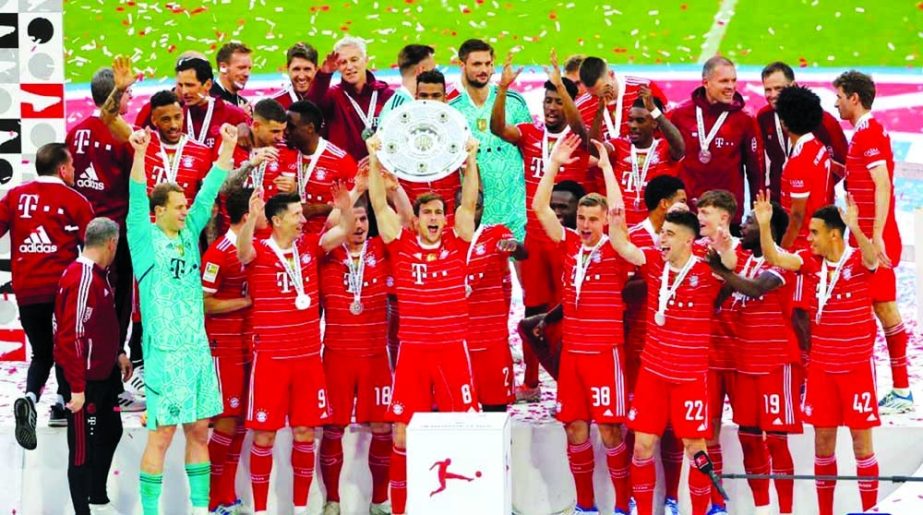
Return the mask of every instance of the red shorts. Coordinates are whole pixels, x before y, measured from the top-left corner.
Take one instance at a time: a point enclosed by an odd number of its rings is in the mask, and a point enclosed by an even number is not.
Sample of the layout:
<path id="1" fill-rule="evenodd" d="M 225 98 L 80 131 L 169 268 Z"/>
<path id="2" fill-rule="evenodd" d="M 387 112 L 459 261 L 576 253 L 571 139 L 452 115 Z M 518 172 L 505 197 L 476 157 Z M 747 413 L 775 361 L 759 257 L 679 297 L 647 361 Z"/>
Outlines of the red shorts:
<path id="1" fill-rule="evenodd" d="M 382 353 L 370 356 L 362 355 L 352 352 L 332 350 L 328 348 L 324 351 L 323 364 L 331 415 L 326 424 L 341 426 L 348 426 L 352 421 L 355 406 L 355 422 L 360 424 L 386 421 L 387 408 L 390 402 L 392 383 L 390 363 L 387 353 Z"/>
<path id="2" fill-rule="evenodd" d="M 562 290 L 561 278 L 563 273 L 563 265 L 561 256 L 555 244 L 544 239 L 538 239 L 528 233 L 525 238 L 524 245 L 528 252 L 527 259 L 520 261 L 520 268 L 523 292 L 523 303 L 527 307 L 545 306 L 549 309 L 560 301 Z"/>
<path id="3" fill-rule="evenodd" d="M 477 398 L 473 383 L 468 355 L 464 344 L 420 345 L 402 343 L 398 355 L 393 382 L 392 397 L 387 416 L 391 421 L 408 424 L 415 412 L 430 412 L 435 404 L 440 412 L 479 411 Z"/>
<path id="4" fill-rule="evenodd" d="M 251 362 L 246 356 L 241 355 L 237 356 L 212 356 L 218 378 L 218 382 L 223 403 L 223 412 L 217 417 L 221 418 L 230 417 L 240 417 L 244 412 L 244 402 L 247 397 L 247 379 L 249 378 Z"/>
<path id="5" fill-rule="evenodd" d="M 609 351 L 590 353 L 563 351 L 561 357 L 558 380 L 557 403 L 557 419 L 564 423 L 581 420 L 607 424 L 617 424 L 626 421 L 628 404 L 626 382 L 624 372 L 624 357 L 622 348 L 616 348 Z"/>
<path id="6" fill-rule="evenodd" d="M 473 379 L 479 402 L 485 405 L 500 405 L 512 403 L 515 399 L 512 386 L 513 382 L 513 368 L 512 357 L 509 345 L 493 345 L 481 350 L 469 350 Z"/>
<path id="7" fill-rule="evenodd" d="M 800 401 L 800 368 L 788 363 L 767 374 L 749 374 L 737 372 L 733 385 L 734 393 L 732 397 L 733 421 L 743 427 L 757 428 L 769 432 L 802 433 Z"/>
<path id="8" fill-rule="evenodd" d="M 871 362 L 844 373 L 829 373 L 816 366 L 808 366 L 804 410 L 805 420 L 819 428 L 831 428 L 844 425 L 852 429 L 867 429 L 881 425 L 878 411 L 874 366 Z"/>
<path id="9" fill-rule="evenodd" d="M 634 431 L 661 436 L 668 424 L 672 426 L 676 437 L 689 439 L 710 438 L 712 431 L 708 415 L 707 404 L 708 398 L 706 377 L 704 373 L 699 379 L 686 382 L 672 382 L 643 368 L 639 373 L 631 409 L 628 416 L 628 427 Z"/>
<path id="10" fill-rule="evenodd" d="M 629 401 L 633 398 L 637 380 L 641 367 L 641 352 L 627 352 L 625 362 L 625 374 L 627 382 L 627 389 L 629 393 Z"/>
<path id="11" fill-rule="evenodd" d="M 894 268 L 887 268 L 880 265 L 877 270 L 873 273 L 870 286 L 871 298 L 873 303 L 895 302 L 896 298 L 896 278 Z M 893 263 L 895 267 L 899 263 Z"/>
<path id="12" fill-rule="evenodd" d="M 726 396 L 733 404 L 734 383 L 737 373 L 733 370 L 727 370 L 709 369 L 707 376 L 708 403 L 710 420 L 720 420 L 724 411 Z"/>
<path id="13" fill-rule="evenodd" d="M 274 431 L 286 426 L 286 417 L 290 427 L 312 427 L 323 426 L 329 422 L 330 416 L 323 367 L 319 356 L 288 358 L 277 358 L 254 351 L 249 388 L 250 392 L 247 410 L 246 425 L 248 429 L 263 431 Z"/>

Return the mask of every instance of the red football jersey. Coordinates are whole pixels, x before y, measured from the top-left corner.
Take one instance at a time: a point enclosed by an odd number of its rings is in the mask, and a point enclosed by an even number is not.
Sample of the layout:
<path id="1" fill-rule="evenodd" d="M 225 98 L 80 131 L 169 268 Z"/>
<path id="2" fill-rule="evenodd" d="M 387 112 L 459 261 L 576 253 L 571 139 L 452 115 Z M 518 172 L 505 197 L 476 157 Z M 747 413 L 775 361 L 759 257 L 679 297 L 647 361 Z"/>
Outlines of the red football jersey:
<path id="1" fill-rule="evenodd" d="M 767 374 L 784 364 L 800 362 L 800 352 L 791 321 L 791 303 L 795 274 L 769 265 L 764 259 L 749 255 L 738 273 L 742 276 L 753 280 L 767 273 L 775 275 L 782 281 L 782 285 L 758 298 L 751 298 L 735 292 L 730 299 L 735 306 L 738 352 L 736 361 L 737 371 L 749 374 Z"/>
<path id="2" fill-rule="evenodd" d="M 240 261 L 237 252 L 237 236 L 233 231 L 229 231 L 209 245 L 202 259 L 202 282 L 204 291 L 213 295 L 213 298 L 222 300 L 242 298 L 248 296 L 247 273 Z M 213 356 L 238 356 L 249 351 L 248 329 L 247 324 L 250 308 L 219 314 L 205 314 L 205 326 Z"/>
<path id="3" fill-rule="evenodd" d="M 468 283 L 472 293 L 468 296 L 469 326 L 467 341 L 469 350 L 484 350 L 495 344 L 508 344 L 509 332 L 508 324 L 511 299 L 508 294 L 510 281 L 509 259 L 510 253 L 502 251 L 498 248 L 499 241 L 513 238 L 511 231 L 503 225 L 480 225 L 477 230 L 467 251 L 467 263 Z"/>
<path id="4" fill-rule="evenodd" d="M 128 208 L 128 180 L 132 163 L 133 150 L 129 142 L 117 142 L 108 128 L 99 117 L 98 111 L 70 129 L 65 141 L 73 159 L 75 174 L 73 187 L 89 201 L 96 215 L 107 217 L 124 226 Z"/>
<path id="5" fill-rule="evenodd" d="M 412 204 L 418 196 L 428 193 L 435 193 L 440 195 L 445 202 L 446 227 L 449 228 L 453 227 L 455 210 L 457 209 L 455 202 L 455 193 L 461 186 L 461 172 L 458 171 L 436 181 L 426 182 L 412 182 L 401 179 L 399 179 L 400 184 Z"/>
<path id="6" fill-rule="evenodd" d="M 812 214 L 818 209 L 826 205 L 833 185 L 830 175 L 831 163 L 825 146 L 810 133 L 801 137 L 791 150 L 791 155 L 784 167 L 781 178 L 781 205 L 787 212 L 791 214 L 792 199 L 807 199 L 804 220 L 792 248 L 801 248 L 807 246 L 807 239 Z"/>
<path id="7" fill-rule="evenodd" d="M 183 138 L 177 145 L 169 145 L 162 143 L 158 134 L 154 131 L 152 138 L 145 155 L 145 171 L 147 179 L 147 191 L 149 195 L 156 185 L 166 182 L 174 182 L 183 188 L 189 207 L 191 207 L 202 181 L 212 167 L 213 161 L 213 155 L 210 149 L 187 138 Z M 175 176 L 169 170 L 174 166 Z"/>
<path id="8" fill-rule="evenodd" d="M 332 203 L 331 186 L 336 182 L 342 182 L 347 189 L 352 187 L 357 171 L 357 162 L 342 149 L 322 137 L 313 155 L 298 154 L 301 158 L 301 167 L 296 169 L 296 179 L 304 190 L 299 192 L 304 202 L 318 204 L 327 204 Z M 326 217 L 314 217 L 309 219 L 304 231 L 317 234 L 323 230 Z"/>
<path id="9" fill-rule="evenodd" d="M 0 202 L 0 236 L 10 233 L 10 242 L 12 282 L 18 305 L 22 305 L 53 302 L 59 281 L 64 271 L 78 256 L 78 244 L 82 243 L 86 226 L 93 217 L 93 210 L 86 198 L 65 184 L 60 178 L 53 176 L 40 176 L 34 180 L 12 188 Z"/>
<path id="10" fill-rule="evenodd" d="M 617 99 L 607 106 L 608 117 L 604 122 L 602 127 L 603 131 L 602 138 L 606 140 L 617 138 L 628 134 L 628 124 L 629 112 L 633 103 L 640 97 L 640 86 L 645 85 L 650 87 L 652 96 L 660 100 L 665 107 L 668 103 L 667 98 L 655 82 L 644 78 L 633 76 L 619 76 L 618 80 L 620 89 Z M 598 107 L 599 99 L 588 92 L 577 98 L 575 102 L 584 123 L 587 127 L 591 127 Z M 618 129 L 618 134 L 613 134 L 609 128 L 611 123 L 613 129 Z"/>
<path id="11" fill-rule="evenodd" d="M 254 181 L 262 175 L 262 181 L 260 185 L 263 189 L 263 198 L 267 200 L 280 192 L 274 181 L 281 176 L 295 178 L 297 171 L 298 153 L 284 146 L 276 146 L 279 152 L 278 160 L 261 163 L 261 165 L 252 169 L 242 185 L 243 188 L 255 188 Z M 217 230 L 221 232 L 227 230 L 230 224 L 229 216 L 226 205 L 227 195 L 221 192 L 218 198 Z M 233 154 L 234 169 L 238 168 L 243 162 L 249 158 L 250 152 L 237 145 Z M 271 234 L 271 227 L 256 231 L 256 238 L 261 239 L 268 238 Z"/>
<path id="12" fill-rule="evenodd" d="M 655 318 L 664 267 L 669 266 L 663 259 L 659 249 L 644 248 L 646 263 L 639 269 L 647 284 L 648 300 L 647 337 L 642 354 L 642 367 L 668 380 L 677 382 L 702 380 L 709 366 L 709 351 L 712 334 L 711 329 L 714 311 L 714 302 L 722 284 L 712 273 L 708 265 L 694 256 L 690 258 L 696 260 L 668 303 L 663 326 L 657 324 Z M 678 271 L 669 269 L 667 282 L 670 287 L 674 284 Z"/>
<path id="13" fill-rule="evenodd" d="M 829 372 L 847 372 L 860 365 L 867 365 L 872 358 L 877 328 L 871 305 L 870 288 L 874 271 L 867 269 L 863 263 L 859 249 L 849 248 L 850 255 L 844 260 L 837 280 L 818 321 L 816 316 L 812 318 L 810 366 L 817 367 Z M 821 276 L 823 269 L 821 257 L 811 255 L 808 250 L 798 251 L 803 261 L 801 272 Z M 827 263 L 828 273 L 828 288 L 833 279 L 837 263 Z M 818 287 L 818 304 L 824 292 Z"/>
<path id="14" fill-rule="evenodd" d="M 274 252 L 275 241 L 271 238 L 253 241 L 256 256 L 246 267 L 249 292 L 252 300 L 251 317 L 251 328 L 253 332 L 253 351 L 277 357 L 316 356 L 320 351 L 318 263 L 325 253 L 319 243 L 321 236 L 314 234 L 303 234 L 292 248 L 282 252 L 291 265 L 293 251 L 296 246 L 304 293 L 311 299 L 308 309 L 296 309 L 297 291 L 285 267 Z"/>
<path id="15" fill-rule="evenodd" d="M 290 84 L 279 90 L 269 97 L 270 98 L 279 102 L 286 110 L 295 102 L 301 100 L 307 100 L 296 93 Z"/>
<path id="16" fill-rule="evenodd" d="M 709 368 L 715 370 L 734 370 L 736 366 L 737 349 L 736 344 L 739 338 L 739 329 L 736 323 L 736 312 L 737 306 L 728 297 L 717 310 L 712 325 L 712 344 L 709 351 Z M 732 237 L 732 245 L 737 256 L 737 263 L 735 272 L 740 272 L 750 253 L 740 246 L 738 238 Z M 706 263 L 709 247 L 707 239 L 703 238 L 696 241 L 693 246 L 693 254 L 701 260 Z"/>
<path id="17" fill-rule="evenodd" d="M 400 315 L 399 338 L 402 345 L 438 345 L 462 343 L 466 338 L 468 330 L 468 309 L 465 288 L 467 243 L 455 234 L 454 230 L 445 230 L 441 242 L 434 246 L 422 244 L 416 232 L 404 228 L 398 238 L 389 243 L 388 247 Z"/>
<path id="18" fill-rule="evenodd" d="M 625 301 L 625 309 L 626 337 L 625 344 L 626 354 L 635 357 L 640 357 L 645 341 L 647 331 L 648 305 L 646 296 L 636 301 Z M 629 239 L 637 248 L 657 247 L 659 243 L 659 234 L 655 231 L 650 219 L 648 217 L 642 222 L 629 228 Z M 631 275 L 637 274 L 634 270 Z"/>
<path id="19" fill-rule="evenodd" d="M 901 238 L 896 222 L 894 212 L 895 201 L 893 191 L 894 163 L 890 138 L 883 126 L 869 113 L 858 120 L 848 151 L 846 166 L 846 190 L 853 195 L 859 210 L 859 226 L 867 237 L 872 238 L 875 213 L 875 188 L 870 171 L 880 165 L 886 166 L 892 186 L 889 209 L 883 233 L 886 250 L 890 259 L 895 266 L 899 263 L 902 250 Z M 857 246 L 854 238 L 850 238 L 852 246 Z"/>
<path id="20" fill-rule="evenodd" d="M 556 141 L 561 138 L 566 136 L 570 131 L 566 129 L 560 133 L 549 133 L 542 124 L 524 123 L 516 125 L 521 134 L 518 146 L 523 157 L 526 189 L 526 207 L 527 215 L 526 230 L 532 238 L 544 241 L 550 241 L 532 208 L 532 202 L 545 171 L 546 161 L 551 152 Z M 581 145 L 572 156 L 577 158 L 576 162 L 562 167 L 558 172 L 555 178 L 555 184 L 568 180 L 576 182 L 582 186 L 587 192 L 593 191 L 594 183 L 588 167 L 589 154 Z"/>
<path id="21" fill-rule="evenodd" d="M 648 217 L 648 211 L 644 199 L 644 193 L 647 183 L 653 178 L 664 175 L 678 176 L 678 162 L 672 158 L 669 144 L 665 139 L 655 138 L 653 142 L 652 148 L 644 149 L 635 148 L 637 164 L 637 174 L 633 171 L 632 144 L 626 137 L 608 141 L 614 148 L 614 152 L 609 156 L 616 178 L 620 184 L 625 206 L 626 223 L 630 227 L 640 223 Z M 605 191 L 604 183 L 600 183 L 601 191 Z"/>
<path id="22" fill-rule="evenodd" d="M 209 148 L 214 152 L 218 150 L 217 145 L 221 143 L 220 128 L 222 124 L 226 123 L 236 126 L 241 123 L 250 124 L 250 118 L 243 110 L 219 98 L 209 97 L 210 102 L 202 106 L 183 106 L 185 131 L 189 138 Z M 142 107 L 136 118 L 136 126 L 141 127 L 148 127 L 154 128 L 151 122 L 151 108 L 149 102 Z M 202 127 L 208 114 L 209 104 L 213 105 L 210 120 L 207 128 L 203 131 Z M 192 130 L 190 131 L 190 122 Z"/>
<path id="23" fill-rule="evenodd" d="M 321 264 L 321 296 L 326 322 L 324 338 L 324 348 L 357 353 L 363 357 L 387 353 L 387 299 L 390 270 L 383 243 L 378 237 L 367 239 L 361 275 L 360 301 L 362 309 L 358 315 L 349 311 L 355 299 L 356 285 L 351 282 L 349 260 L 356 264 L 359 260 L 349 257 L 345 245 L 334 249 L 323 258 Z"/>
<path id="24" fill-rule="evenodd" d="M 624 309 L 620 293 L 623 288 L 631 266 L 618 255 L 610 243 L 608 237 L 604 236 L 595 248 L 586 248 L 576 230 L 565 229 L 559 248 L 563 254 L 563 307 L 564 311 L 563 346 L 564 351 L 591 352 L 610 350 L 621 345 L 624 339 L 623 316 Z M 579 295 L 577 289 L 583 277 Z"/>

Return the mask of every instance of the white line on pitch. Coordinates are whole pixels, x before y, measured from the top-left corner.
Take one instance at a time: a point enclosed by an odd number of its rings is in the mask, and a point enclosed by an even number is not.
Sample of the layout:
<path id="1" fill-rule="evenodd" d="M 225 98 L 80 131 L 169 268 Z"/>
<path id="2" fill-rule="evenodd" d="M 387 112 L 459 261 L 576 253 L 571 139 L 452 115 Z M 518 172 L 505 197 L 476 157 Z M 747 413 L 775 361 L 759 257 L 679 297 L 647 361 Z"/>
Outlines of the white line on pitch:
<path id="1" fill-rule="evenodd" d="M 708 59 L 716 54 L 726 31 L 729 23 L 734 14 L 734 10 L 737 0 L 722 0 L 719 10 L 714 17 L 713 24 L 708 32 L 702 45 L 702 50 L 698 61 L 701 65 Z"/>

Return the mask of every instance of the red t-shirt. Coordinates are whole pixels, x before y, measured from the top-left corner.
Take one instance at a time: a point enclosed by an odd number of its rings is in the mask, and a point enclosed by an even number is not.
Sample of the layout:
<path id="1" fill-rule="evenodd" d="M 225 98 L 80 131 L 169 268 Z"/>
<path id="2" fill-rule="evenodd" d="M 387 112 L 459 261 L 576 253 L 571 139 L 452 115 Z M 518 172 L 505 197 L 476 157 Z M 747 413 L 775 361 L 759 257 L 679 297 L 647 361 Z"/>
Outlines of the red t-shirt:
<path id="1" fill-rule="evenodd" d="M 472 293 L 468 296 L 469 326 L 467 341 L 469 350 L 483 350 L 496 343 L 508 344 L 509 329 L 508 324 L 511 298 L 508 293 L 510 284 L 509 253 L 499 250 L 498 245 L 501 240 L 514 238 L 511 231 L 503 225 L 483 225 L 478 228 L 467 251 L 469 257 L 467 266 L 468 282 Z"/>
<path id="2" fill-rule="evenodd" d="M 848 372 L 862 365 L 868 365 L 872 357 L 877 329 L 871 305 L 870 288 L 874 271 L 868 269 L 863 263 L 861 252 L 857 249 L 848 249 L 851 254 L 843 263 L 838 279 L 818 321 L 816 317 L 812 317 L 810 366 L 830 372 Z M 811 255 L 809 251 L 804 250 L 797 252 L 803 261 L 801 272 L 820 276 L 822 272 L 822 258 Z M 828 263 L 828 288 L 836 267 L 836 263 Z M 818 296 L 824 294 L 818 287 Z"/>
<path id="3" fill-rule="evenodd" d="M 602 138 L 606 140 L 613 139 L 627 135 L 629 130 L 628 125 L 629 112 L 633 104 L 640 96 L 640 86 L 647 85 L 651 90 L 652 96 L 660 100 L 665 107 L 668 103 L 667 98 L 660 88 L 652 80 L 634 76 L 622 76 L 618 78 L 620 84 L 624 83 L 624 92 L 621 100 L 621 113 L 616 112 L 618 107 L 618 99 L 608 106 L 609 118 L 613 126 L 619 125 L 619 134 L 611 134 L 605 121 L 602 126 L 603 131 Z M 575 102 L 584 123 L 587 127 L 591 127 L 597 110 L 600 99 L 589 93 L 585 93 L 577 98 Z"/>
<path id="4" fill-rule="evenodd" d="M 167 145 L 163 143 L 157 133 L 152 133 L 152 138 L 145 155 L 145 171 L 147 179 L 147 188 L 148 196 L 158 184 L 166 182 L 174 182 L 183 188 L 189 207 L 191 207 L 203 179 L 211 169 L 214 159 L 210 149 L 187 138 L 176 145 Z M 175 177 L 171 177 L 167 171 L 169 167 L 174 165 L 176 159 L 180 159 Z M 176 156 L 177 152 L 181 152 L 180 156 Z"/>
<path id="5" fill-rule="evenodd" d="M 859 226 L 867 237 L 872 238 L 875 213 L 875 188 L 870 171 L 880 165 L 886 166 L 891 184 L 890 205 L 883 233 L 885 245 L 888 256 L 894 265 L 900 262 L 902 247 L 900 234 L 895 220 L 894 209 L 895 204 L 893 188 L 894 164 L 890 138 L 883 126 L 869 113 L 859 120 L 849 146 L 846 165 L 846 190 L 853 195 L 859 210 Z M 856 246 L 855 238 L 850 238 L 852 246 Z"/>
<path id="6" fill-rule="evenodd" d="M 644 193 L 648 182 L 656 177 L 664 175 L 678 176 L 678 162 L 672 158 L 669 144 L 665 139 L 655 138 L 653 149 L 636 149 L 638 168 L 638 176 L 634 177 L 631 152 L 633 145 L 627 137 L 608 141 L 614 148 L 614 152 L 609 156 L 612 164 L 615 176 L 621 186 L 625 207 L 626 224 L 630 227 L 640 223 L 648 217 L 648 210 L 644 198 Z M 601 191 L 605 191 L 604 183 L 600 184 Z M 649 159 L 651 164 L 646 165 Z M 645 166 L 648 167 L 645 174 Z"/>
<path id="7" fill-rule="evenodd" d="M 532 202 L 545 171 L 546 164 L 545 160 L 550 154 L 556 141 L 570 132 L 552 133 L 547 132 L 544 126 L 530 123 L 517 124 L 521 136 L 518 147 L 523 156 L 526 192 L 526 208 L 527 214 L 526 231 L 529 235 L 530 240 L 536 239 L 541 241 L 550 242 L 542 226 L 532 208 Z M 568 180 L 576 182 L 582 186 L 587 192 L 592 191 L 594 184 L 588 166 L 589 155 L 582 146 L 576 150 L 572 156 L 577 158 L 576 162 L 564 166 L 560 168 L 555 178 L 555 184 Z"/>
<path id="8" fill-rule="evenodd" d="M 302 98 L 292 89 L 291 85 L 287 85 L 287 86 L 273 94 L 270 98 L 280 103 L 284 109 L 288 109 L 295 101 L 304 100 L 307 98 Z"/>
<path id="9" fill-rule="evenodd" d="M 367 239 L 362 276 L 361 298 L 362 311 L 355 315 L 349 310 L 355 299 L 355 286 L 350 280 L 349 261 L 358 262 L 349 256 L 345 246 L 334 248 L 321 260 L 321 296 L 324 308 L 326 326 L 325 327 L 324 344 L 327 349 L 352 352 L 364 356 L 379 355 L 387 352 L 387 298 L 390 269 L 383 243 L 378 237 Z"/>
<path id="10" fill-rule="evenodd" d="M 781 181 L 781 205 L 790 214 L 793 199 L 807 199 L 804 220 L 792 248 L 802 248 L 807 246 L 807 238 L 812 214 L 818 209 L 826 205 L 833 185 L 830 175 L 830 159 L 825 146 L 810 133 L 801 137 L 792 149 L 791 154 L 782 172 Z"/>
<path id="11" fill-rule="evenodd" d="M 183 105 L 184 115 L 184 130 L 190 138 L 196 140 L 216 153 L 221 142 L 220 129 L 221 125 L 225 123 L 235 126 L 242 123 L 249 124 L 251 119 L 243 110 L 219 98 L 208 97 L 214 101 L 214 106 L 211 119 L 207 129 L 203 135 L 202 127 L 208 109 L 208 105 L 188 107 Z M 141 127 L 149 127 L 154 128 L 151 122 L 151 108 L 149 102 L 142 107 L 136 118 L 136 126 Z M 193 130 L 192 134 L 188 134 L 188 123 L 186 119 L 191 116 Z M 199 140 L 198 136 L 203 136 Z"/>
<path id="12" fill-rule="evenodd" d="M 70 130 L 65 141 L 72 156 L 75 173 L 73 188 L 84 196 L 90 203 L 96 215 L 107 217 L 124 226 L 128 208 L 128 179 L 132 163 L 133 150 L 129 143 L 116 141 L 107 126 L 103 123 L 97 113 L 88 117 Z"/>
<path id="13" fill-rule="evenodd" d="M 627 356 L 639 359 L 645 342 L 647 330 L 648 306 L 646 295 L 646 282 L 644 282 L 643 277 L 639 277 L 645 296 L 636 301 L 625 301 L 625 314 L 624 318 L 626 326 L 625 347 Z M 637 248 L 656 247 L 659 242 L 659 235 L 655 232 L 652 224 L 648 218 L 644 221 L 629 228 L 629 239 Z M 638 270 L 634 270 L 631 275 L 636 276 Z"/>
<path id="14" fill-rule="evenodd" d="M 609 350 L 622 345 L 624 339 L 623 316 L 624 309 L 620 293 L 623 288 L 631 266 L 618 255 L 610 243 L 608 237 L 603 237 L 595 249 L 585 247 L 578 233 L 570 229 L 565 229 L 559 248 L 563 255 L 563 307 L 564 311 L 563 350 L 575 352 L 596 352 Z M 578 299 L 577 285 L 582 269 L 586 270 Z"/>
<path id="15" fill-rule="evenodd" d="M 739 328 L 736 323 L 736 310 L 738 306 L 732 302 L 732 298 L 727 298 L 717 310 L 712 323 L 712 342 L 709 352 L 709 368 L 713 370 L 732 370 L 736 369 L 737 342 L 739 338 Z M 732 237 L 732 242 L 737 258 L 735 272 L 739 273 L 750 254 L 739 245 L 739 239 Z M 693 246 L 693 254 L 701 260 L 706 263 L 709 247 L 708 240 L 703 238 L 696 241 Z"/>
<path id="16" fill-rule="evenodd" d="M 453 230 L 444 231 L 441 242 L 432 247 L 421 244 L 416 232 L 404 228 L 398 237 L 387 245 L 400 315 L 399 336 L 401 345 L 417 345 L 430 346 L 462 343 L 466 338 L 468 331 L 468 305 L 465 292 L 466 258 L 468 243 L 457 236 Z"/>
<path id="17" fill-rule="evenodd" d="M 305 203 L 320 204 L 332 203 L 331 186 L 336 182 L 342 182 L 344 187 L 348 189 L 352 187 L 357 171 L 357 162 L 343 150 L 332 143 L 322 138 L 314 154 L 307 156 L 298 153 L 301 158 L 301 167 L 299 171 L 296 164 L 296 173 L 301 175 L 301 183 L 305 185 L 304 191 L 298 191 Z M 321 216 L 310 218 L 303 231 L 313 233 L 319 233 L 323 230 L 326 218 Z M 316 164 L 311 165 L 316 154 Z"/>
<path id="18" fill-rule="evenodd" d="M 320 350 L 318 263 L 325 253 L 319 242 L 321 236 L 314 234 L 304 234 L 296 241 L 294 246 L 282 254 L 291 263 L 293 256 L 293 250 L 297 247 L 299 265 L 305 294 L 311 299 L 308 309 L 296 309 L 297 292 L 286 269 L 273 250 L 274 239 L 254 240 L 255 258 L 246 266 L 248 287 L 252 301 L 251 316 L 251 327 L 254 335 L 253 350 L 261 355 L 276 357 L 292 357 L 318 355 Z"/>
<path id="19" fill-rule="evenodd" d="M 202 259 L 202 282 L 204 292 L 212 294 L 213 298 L 222 300 L 243 298 L 248 295 L 247 272 L 239 260 L 237 252 L 237 235 L 230 231 L 214 241 L 205 252 Z M 213 356 L 238 356 L 249 352 L 248 323 L 250 308 L 218 314 L 205 314 L 205 327 L 209 340 Z"/>
<path id="20" fill-rule="evenodd" d="M 709 351 L 712 334 L 711 328 L 714 311 L 714 302 L 721 286 L 720 281 L 714 276 L 706 263 L 693 256 L 696 260 L 668 304 L 665 314 L 665 323 L 662 327 L 654 322 L 664 266 L 669 266 L 663 259 L 659 249 L 644 248 L 646 263 L 639 269 L 647 284 L 648 300 L 647 338 L 642 355 L 642 367 L 647 370 L 670 381 L 678 382 L 703 380 L 709 366 Z M 670 269 L 668 276 L 668 287 L 673 285 L 678 272 Z"/>

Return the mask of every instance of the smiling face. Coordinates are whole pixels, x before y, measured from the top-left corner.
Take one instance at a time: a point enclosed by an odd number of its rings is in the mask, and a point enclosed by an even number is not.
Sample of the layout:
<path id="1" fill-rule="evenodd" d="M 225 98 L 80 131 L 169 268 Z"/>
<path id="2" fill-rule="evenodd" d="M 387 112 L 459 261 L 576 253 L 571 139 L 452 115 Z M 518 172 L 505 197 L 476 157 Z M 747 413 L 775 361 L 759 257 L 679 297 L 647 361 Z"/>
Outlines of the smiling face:
<path id="1" fill-rule="evenodd" d="M 810 249 L 813 255 L 826 256 L 832 247 L 834 239 L 838 236 L 842 237 L 837 230 L 828 228 L 824 221 L 818 218 L 811 218 L 809 225 L 809 233 L 807 238 L 809 243 Z"/>
<path id="2" fill-rule="evenodd" d="M 703 79 L 703 83 L 708 99 L 714 102 L 729 104 L 733 102 L 736 89 L 737 76 L 735 67 L 733 65 L 719 64 L 709 72 L 708 76 Z"/>
<path id="3" fill-rule="evenodd" d="M 760 229 L 757 221 L 752 211 L 748 215 L 744 223 L 741 228 L 741 232 L 740 245 L 745 249 L 751 251 L 760 247 Z"/>
<path id="4" fill-rule="evenodd" d="M 461 63 L 461 70 L 465 77 L 467 83 L 474 87 L 479 88 L 485 87 L 493 74 L 494 68 L 493 57 L 489 51 L 473 51 L 468 54 L 466 60 Z"/>
<path id="5" fill-rule="evenodd" d="M 446 223 L 445 207 L 442 200 L 434 199 L 420 205 L 416 219 L 417 231 L 424 243 L 429 244 L 437 244 L 441 239 Z"/>
<path id="6" fill-rule="evenodd" d="M 273 231 L 278 235 L 291 238 L 295 237 L 302 232 L 303 227 L 306 223 L 301 204 L 297 202 L 288 203 L 286 210 L 272 217 L 272 221 Z"/>
<path id="7" fill-rule="evenodd" d="M 367 69 L 368 59 L 363 53 L 361 49 L 356 46 L 348 45 L 339 49 L 337 65 L 343 81 L 349 84 L 355 85 L 365 78 Z"/>
<path id="8" fill-rule="evenodd" d="M 553 191 L 550 202 L 550 206 L 554 212 L 559 222 L 565 227 L 574 229 L 576 226 L 576 220 L 578 199 L 571 191 Z"/>
<path id="9" fill-rule="evenodd" d="M 714 206 L 698 207 L 697 216 L 700 226 L 700 232 L 703 237 L 712 237 L 717 233 L 717 229 L 721 227 L 727 227 L 730 217 L 727 212 Z"/>
<path id="10" fill-rule="evenodd" d="M 696 235 L 687 226 L 665 221 L 660 232 L 660 244 L 661 254 L 665 262 L 669 262 L 673 263 L 678 262 L 685 255 L 691 251 L 692 245 Z"/>
<path id="11" fill-rule="evenodd" d="M 786 77 L 782 71 L 778 71 L 771 74 L 762 80 L 766 101 L 770 104 L 774 110 L 776 107 L 776 102 L 781 91 L 792 84 Z"/>
<path id="12" fill-rule="evenodd" d="M 555 91 L 546 89 L 543 101 L 543 111 L 546 127 L 553 132 L 558 132 L 563 129 L 566 122 L 565 118 L 562 97 Z"/>
<path id="13" fill-rule="evenodd" d="M 293 88 L 295 92 L 301 95 L 306 94 L 317 71 L 317 66 L 309 60 L 298 57 L 294 57 L 288 67 L 288 74 Z"/>
<path id="14" fill-rule="evenodd" d="M 183 124 L 184 120 L 184 114 L 182 108 L 176 103 L 156 107 L 151 113 L 151 121 L 160 136 L 161 141 L 167 144 L 175 144 L 179 142 L 184 130 Z"/>
<path id="15" fill-rule="evenodd" d="M 184 193 L 175 191 L 170 191 L 167 197 L 166 203 L 162 206 L 155 206 L 155 222 L 166 231 L 176 233 L 180 231 L 185 227 L 185 223 L 188 212 L 187 200 Z"/>
<path id="16" fill-rule="evenodd" d="M 592 246 L 596 244 L 602 236 L 605 228 L 606 210 L 603 206 L 599 205 L 591 206 L 580 205 L 577 209 L 576 229 L 582 241 L 585 246 Z"/>

